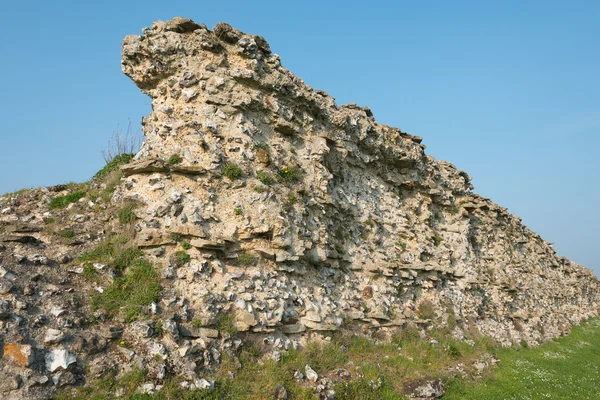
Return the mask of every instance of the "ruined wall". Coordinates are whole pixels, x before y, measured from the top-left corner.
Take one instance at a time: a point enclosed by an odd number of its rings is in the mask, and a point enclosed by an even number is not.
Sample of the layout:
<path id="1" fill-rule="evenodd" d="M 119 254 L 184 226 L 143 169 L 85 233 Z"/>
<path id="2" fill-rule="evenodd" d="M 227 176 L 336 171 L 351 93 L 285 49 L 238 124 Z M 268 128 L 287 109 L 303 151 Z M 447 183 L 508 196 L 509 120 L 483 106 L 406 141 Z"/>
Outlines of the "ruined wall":
<path id="1" fill-rule="evenodd" d="M 564 334 L 573 324 L 596 313 L 598 305 L 598 280 L 590 271 L 557 255 L 551 246 L 503 208 L 473 193 L 469 176 L 451 164 L 426 155 L 420 138 L 376 122 L 370 109 L 352 104 L 340 106 L 327 93 L 311 88 L 284 68 L 263 37 L 245 34 L 221 22 L 212 31 L 190 20 L 178 18 L 155 23 L 140 36 L 128 36 L 123 43 L 122 69 L 152 101 L 153 112 L 142 121 L 145 140 L 135 162 L 123 169 L 127 175 L 118 197 L 139 200 L 138 245 L 149 249 L 164 266 L 172 293 L 188 301 L 190 313 L 208 323 L 225 310 L 236 309 L 240 328 L 258 332 L 275 331 L 298 333 L 308 330 L 335 330 L 352 321 L 374 327 L 401 326 L 408 322 L 453 321 L 474 324 L 480 331 L 506 344 L 523 339 L 533 342 Z M 191 241 L 191 261 L 183 267 L 168 266 L 169 257 L 177 248 L 177 237 Z M 238 179 L 229 172 L 242 172 Z"/>

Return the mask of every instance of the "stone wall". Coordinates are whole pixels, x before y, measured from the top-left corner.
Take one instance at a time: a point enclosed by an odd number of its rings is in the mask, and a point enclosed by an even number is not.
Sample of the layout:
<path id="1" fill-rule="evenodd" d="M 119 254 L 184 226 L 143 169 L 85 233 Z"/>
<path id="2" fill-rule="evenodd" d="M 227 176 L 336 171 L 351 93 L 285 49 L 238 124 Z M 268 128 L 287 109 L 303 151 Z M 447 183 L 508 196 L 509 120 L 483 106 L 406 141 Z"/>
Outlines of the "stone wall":
<path id="1" fill-rule="evenodd" d="M 212 31 L 188 19 L 178 19 L 156 22 L 140 36 L 128 36 L 124 41 L 122 69 L 152 101 L 153 112 L 143 120 L 145 140 L 135 162 L 125 168 L 127 176 L 120 196 L 140 201 L 139 246 L 156 249 L 164 260 L 175 250 L 174 233 L 188 239 L 194 247 L 190 264 L 170 272 L 174 292 L 190 301 L 190 307 L 208 322 L 221 311 L 233 308 L 249 322 L 243 328 L 258 331 L 301 332 L 307 330 L 336 330 L 353 321 L 375 327 L 402 326 L 410 322 L 453 321 L 474 324 L 481 332 L 507 344 L 524 339 L 533 342 L 561 335 L 573 324 L 596 313 L 598 305 L 598 281 L 591 271 L 558 256 L 552 247 L 503 208 L 473 193 L 468 174 L 425 154 L 421 138 L 375 122 L 371 109 L 353 104 L 338 106 L 329 94 L 311 88 L 284 68 L 263 37 L 243 33 L 221 22 Z M 226 166 L 240 167 L 240 178 L 227 178 Z"/>

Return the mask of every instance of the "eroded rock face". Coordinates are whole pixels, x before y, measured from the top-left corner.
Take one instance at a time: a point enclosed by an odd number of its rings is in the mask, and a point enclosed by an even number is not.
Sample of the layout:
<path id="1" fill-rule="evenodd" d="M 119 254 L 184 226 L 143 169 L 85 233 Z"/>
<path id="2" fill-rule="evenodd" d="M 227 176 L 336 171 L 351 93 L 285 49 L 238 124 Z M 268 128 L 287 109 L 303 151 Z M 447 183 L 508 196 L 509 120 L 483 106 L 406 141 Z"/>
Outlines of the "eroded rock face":
<path id="1" fill-rule="evenodd" d="M 192 243 L 191 261 L 172 276 L 172 289 L 208 320 L 216 313 L 233 308 L 243 311 L 246 329 L 257 332 L 280 330 L 287 332 L 339 329 L 345 319 L 380 327 L 437 319 L 474 323 L 480 331 L 508 344 L 516 340 L 536 341 L 563 334 L 572 324 L 597 313 L 598 281 L 590 271 L 556 255 L 552 247 L 503 208 L 473 193 L 468 174 L 425 154 L 421 139 L 395 128 L 377 124 L 370 110 L 353 104 L 338 106 L 330 95 L 313 89 L 285 69 L 262 37 L 243 33 L 221 22 L 212 30 L 188 20 L 177 19 L 155 23 L 140 36 L 128 36 L 123 43 L 122 69 L 152 100 L 153 112 L 142 121 L 146 139 L 134 163 L 124 169 L 127 173 L 121 196 L 141 202 L 138 244 L 143 247 L 164 246 L 168 254 L 176 250 L 173 234 Z M 192 293 L 204 292 L 202 300 Z"/>

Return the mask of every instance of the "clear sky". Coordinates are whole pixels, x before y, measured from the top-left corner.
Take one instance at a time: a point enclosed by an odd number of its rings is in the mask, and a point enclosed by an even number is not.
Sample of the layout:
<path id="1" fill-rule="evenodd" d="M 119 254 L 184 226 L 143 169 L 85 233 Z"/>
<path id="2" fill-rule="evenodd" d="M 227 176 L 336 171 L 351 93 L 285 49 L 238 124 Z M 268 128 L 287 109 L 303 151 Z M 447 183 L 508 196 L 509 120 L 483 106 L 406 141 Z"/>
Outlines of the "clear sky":
<path id="1" fill-rule="evenodd" d="M 378 121 L 424 137 L 428 154 L 451 162 L 471 175 L 476 191 L 522 217 L 525 224 L 554 244 L 559 253 L 600 273 L 600 211 L 600 37 L 600 1 L 591 1 L 359 1 L 114 1 L 18 1 L 3 0 L 0 30 L 0 117 L 3 123 L 0 133 L 0 193 L 31 187 L 88 179 L 103 166 L 101 151 L 116 128 L 125 128 L 130 118 L 136 131 L 142 116 L 150 113 L 150 102 L 120 70 L 120 46 L 124 35 L 138 34 L 155 20 L 184 16 L 211 27 L 222 20 L 248 33 L 262 34 L 282 58 L 282 64 L 314 88 L 326 90 L 341 104 L 352 102 L 370 106 Z"/>

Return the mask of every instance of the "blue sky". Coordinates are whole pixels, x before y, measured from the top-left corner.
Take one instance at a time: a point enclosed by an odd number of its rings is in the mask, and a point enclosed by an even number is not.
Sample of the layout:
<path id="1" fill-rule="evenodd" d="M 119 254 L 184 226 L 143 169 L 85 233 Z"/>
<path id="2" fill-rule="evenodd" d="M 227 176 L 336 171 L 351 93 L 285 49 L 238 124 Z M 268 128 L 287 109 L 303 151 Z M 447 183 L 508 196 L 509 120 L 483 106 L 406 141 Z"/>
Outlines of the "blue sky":
<path id="1" fill-rule="evenodd" d="M 370 106 L 379 121 L 423 137 L 429 154 L 453 163 L 473 176 L 476 191 L 522 217 L 525 224 L 554 244 L 559 253 L 600 272 L 599 243 L 600 137 L 600 1 L 388 1 L 217 2 L 213 1 L 39 1 L 4 2 L 2 6 L 0 81 L 0 119 L 4 122 L 0 134 L 0 193 L 23 188 L 89 179 L 104 164 L 101 153 L 113 131 L 127 126 L 129 118 L 137 130 L 141 117 L 150 112 L 150 102 L 120 70 L 120 45 L 126 34 L 138 34 L 155 20 L 181 15 L 212 26 L 222 20 L 244 31 L 263 35 L 288 68 L 312 87 L 326 90 L 341 104 L 352 102 Z"/>

